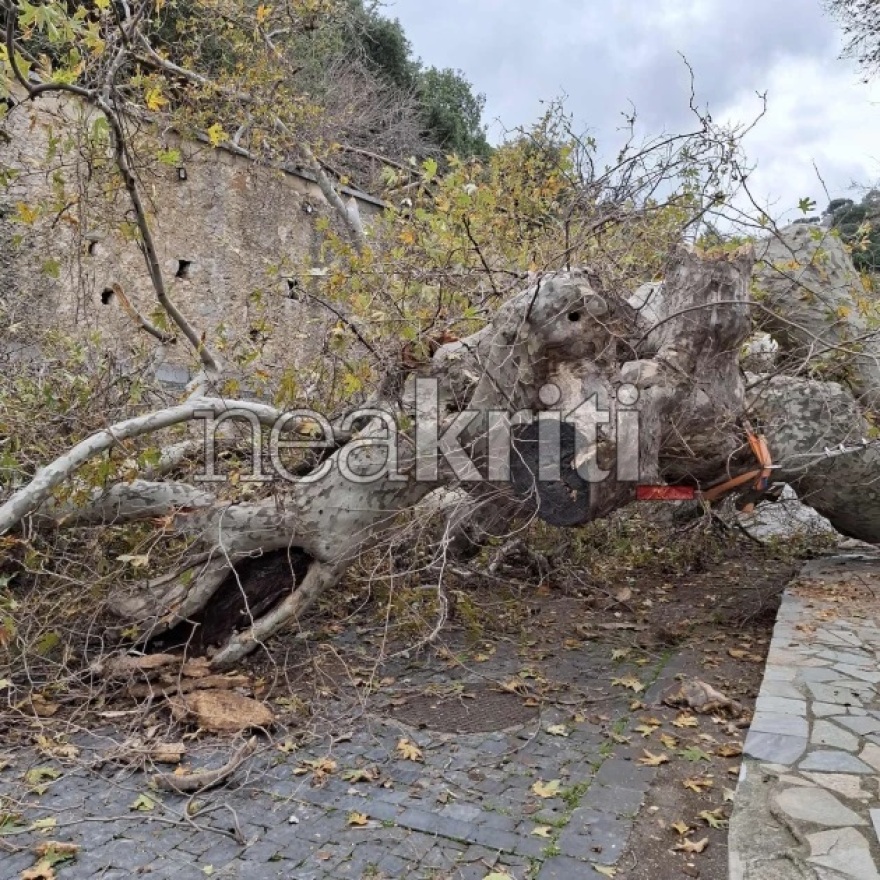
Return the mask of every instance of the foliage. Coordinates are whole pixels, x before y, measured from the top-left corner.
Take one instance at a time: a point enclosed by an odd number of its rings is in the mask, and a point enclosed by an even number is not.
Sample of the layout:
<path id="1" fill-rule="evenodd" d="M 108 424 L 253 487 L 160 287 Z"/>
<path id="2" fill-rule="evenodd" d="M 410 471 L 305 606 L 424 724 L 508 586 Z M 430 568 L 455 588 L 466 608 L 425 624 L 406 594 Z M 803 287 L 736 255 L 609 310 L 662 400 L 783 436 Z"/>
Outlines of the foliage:
<path id="1" fill-rule="evenodd" d="M 844 32 L 848 39 L 845 53 L 859 60 L 869 75 L 875 71 L 880 63 L 880 6 L 873 0 L 826 0 L 826 6 L 842 24 Z"/>
<path id="2" fill-rule="evenodd" d="M 346 222 L 320 221 L 325 243 L 310 265 L 287 264 L 276 254 L 278 274 L 306 277 L 305 294 L 333 315 L 317 362 L 302 365 L 309 382 L 288 374 L 255 376 L 250 388 L 284 406 L 314 404 L 330 415 L 377 393 L 400 398 L 405 375 L 425 364 L 438 345 L 483 327 L 511 291 L 560 267 L 590 265 L 612 295 L 625 296 L 634 286 L 661 275 L 671 252 L 709 217 L 720 213 L 744 171 L 737 131 L 719 127 L 698 114 L 692 131 L 637 144 L 631 135 L 602 161 L 597 143 L 579 134 L 561 106 L 554 104 L 540 120 L 490 153 L 480 130 L 481 102 L 458 74 L 415 67 L 416 87 L 424 73 L 422 99 L 432 110 L 432 131 L 449 146 L 449 157 L 383 163 L 383 182 L 390 207 L 358 236 Z M 155 336 L 179 332 L 191 342 L 192 356 L 214 380 L 214 351 L 237 363 L 222 333 L 189 326 L 168 297 L 151 227 L 150 173 L 179 160 L 160 133 L 172 131 L 213 148 L 232 147 L 266 163 L 291 162 L 307 166 L 318 180 L 342 152 L 351 101 L 328 102 L 332 84 L 321 80 L 319 59 L 340 51 L 340 33 L 351 6 L 334 0 L 296 0 L 281 8 L 229 0 L 159 0 L 122 8 L 103 0 L 87 8 L 52 2 L 36 7 L 22 0 L 15 8 L 14 52 L 3 54 L 0 87 L 12 103 L 59 91 L 87 109 L 70 115 L 77 137 L 61 124 L 49 134 L 47 154 L 32 158 L 55 187 L 45 203 L 15 203 L 12 225 L 23 238 L 38 227 L 62 223 L 105 231 L 136 243 L 145 256 L 157 301 L 145 328 Z M 24 370 L 0 392 L 1 428 L 15 440 L 1 448 L 5 491 L 45 461 L 120 415 L 153 410 L 168 398 L 149 373 L 156 340 L 140 335 L 129 364 L 107 364 L 99 337 L 74 343 L 58 334 L 55 370 Z M 58 596 L 89 582 L 94 601 L 109 582 L 134 578 L 132 559 L 153 576 L 182 551 L 160 528 L 128 527 L 101 532 L 72 530 L 73 537 L 23 540 L 16 582 L 40 583 L 40 594 Z M 169 432 L 99 454 L 54 494 L 53 504 L 80 503 L 108 485 L 152 473 L 160 447 L 181 437 Z M 366 57 L 376 68 L 401 62 L 400 51 Z M 326 180 L 325 194 L 340 216 L 338 192 Z M 245 491 L 232 482 L 224 498 L 239 500 Z M 389 49 L 404 48 L 391 28 Z M 216 383 L 228 395 L 236 388 Z"/>
<path id="3" fill-rule="evenodd" d="M 836 199 L 831 202 L 825 212 L 833 229 L 838 230 L 843 241 L 850 246 L 853 262 L 857 269 L 864 272 L 874 273 L 880 269 L 880 193 L 872 189 L 859 204 L 850 199 Z"/>
<path id="4" fill-rule="evenodd" d="M 417 91 L 422 107 L 423 118 L 429 137 L 446 151 L 465 157 L 473 156 L 486 157 L 490 150 L 481 121 L 485 100 L 484 96 L 473 94 L 472 87 L 462 72 L 449 69 L 439 70 L 432 67 L 421 72 L 418 80 Z"/>
<path id="5" fill-rule="evenodd" d="M 425 68 L 420 61 L 412 56 L 411 46 L 399 21 L 382 16 L 376 5 L 364 6 L 361 0 L 351 0 L 355 11 L 353 25 L 356 41 L 369 66 L 390 83 L 405 92 L 412 92 L 416 97 L 419 116 L 429 142 L 438 146 L 446 153 L 454 153 L 463 158 L 487 155 L 490 149 L 481 120 L 486 97 L 475 93 L 462 72 L 449 69 Z"/>

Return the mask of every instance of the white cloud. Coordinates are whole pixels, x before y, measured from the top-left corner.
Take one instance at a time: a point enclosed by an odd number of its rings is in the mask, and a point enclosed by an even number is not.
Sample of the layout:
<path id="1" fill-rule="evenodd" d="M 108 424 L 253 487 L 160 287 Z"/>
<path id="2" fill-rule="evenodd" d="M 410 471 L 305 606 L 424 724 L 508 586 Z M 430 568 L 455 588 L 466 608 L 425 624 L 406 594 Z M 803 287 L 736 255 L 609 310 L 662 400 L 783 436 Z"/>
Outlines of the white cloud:
<path id="1" fill-rule="evenodd" d="M 767 76 L 768 112 L 745 142 L 746 151 L 757 167 L 750 179 L 752 194 L 768 207 L 772 217 L 787 213 L 790 217 L 799 216 L 794 210 L 800 198 L 811 197 L 822 210 L 829 200 L 813 166 L 814 162 L 832 197 L 845 195 L 852 184 L 871 185 L 880 180 L 880 82 L 864 85 L 851 65 L 819 59 L 787 58 L 774 65 Z M 752 117 L 760 104 L 754 94 L 744 91 L 718 115 L 730 121 L 740 121 Z"/>
<path id="2" fill-rule="evenodd" d="M 622 112 L 635 104 L 644 133 L 681 130 L 689 125 L 689 78 L 679 53 L 685 54 L 695 71 L 698 103 L 707 104 L 716 119 L 751 120 L 759 106 L 754 93 L 768 91 L 768 113 L 746 143 L 747 153 L 759 166 L 751 181 L 756 196 L 771 204 L 774 217 L 795 206 L 801 197 L 811 196 L 822 208 L 827 200 L 811 164 L 815 159 L 833 197 L 842 193 L 853 180 L 869 184 L 880 178 L 880 83 L 865 87 L 851 64 L 838 60 L 842 40 L 837 24 L 824 12 L 821 0 L 603 0 L 445 0 L 429 4 L 421 0 L 397 0 L 387 7 L 388 14 L 400 17 L 416 52 L 429 64 L 460 68 L 487 98 L 485 117 L 494 140 L 505 130 L 537 120 L 542 102 L 566 93 L 576 124 L 596 135 L 600 143 L 615 145 Z"/>

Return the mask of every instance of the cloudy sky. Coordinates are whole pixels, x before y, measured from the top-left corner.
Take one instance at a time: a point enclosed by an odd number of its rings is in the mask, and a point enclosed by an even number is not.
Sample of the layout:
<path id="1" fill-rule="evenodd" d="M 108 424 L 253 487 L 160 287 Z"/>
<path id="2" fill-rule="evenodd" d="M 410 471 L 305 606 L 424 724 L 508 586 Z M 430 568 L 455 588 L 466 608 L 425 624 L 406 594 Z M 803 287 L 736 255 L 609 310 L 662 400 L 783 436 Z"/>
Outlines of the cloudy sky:
<path id="1" fill-rule="evenodd" d="M 688 125 L 689 78 L 679 53 L 685 55 L 695 71 L 698 103 L 708 106 L 715 120 L 750 121 L 760 107 L 756 92 L 768 92 L 768 113 L 744 144 L 751 160 L 758 165 L 751 184 L 774 217 L 790 216 L 800 197 L 811 196 L 823 208 L 828 200 L 812 166 L 815 161 L 832 196 L 849 194 L 852 183 L 880 183 L 880 78 L 866 86 L 852 63 L 839 60 L 842 38 L 838 25 L 823 10 L 821 0 L 524 0 L 387 0 L 386 14 L 400 19 L 417 55 L 428 65 L 459 68 L 487 98 L 485 118 L 491 139 L 497 142 L 506 130 L 535 121 L 542 111 L 541 101 L 567 94 L 567 106 L 579 125 L 606 143 L 617 141 L 622 111 L 635 104 L 645 133 L 682 130 Z"/>

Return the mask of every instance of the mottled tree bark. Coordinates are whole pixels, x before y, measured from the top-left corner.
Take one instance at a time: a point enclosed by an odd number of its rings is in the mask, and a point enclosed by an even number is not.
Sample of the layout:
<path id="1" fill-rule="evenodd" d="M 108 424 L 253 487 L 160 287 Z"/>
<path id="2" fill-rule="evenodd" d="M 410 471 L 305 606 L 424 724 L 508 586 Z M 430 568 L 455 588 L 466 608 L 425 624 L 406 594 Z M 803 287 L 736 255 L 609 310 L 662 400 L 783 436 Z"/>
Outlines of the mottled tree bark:
<path id="1" fill-rule="evenodd" d="M 617 292 L 605 290 L 592 274 L 573 272 L 549 276 L 505 302 L 489 325 L 473 336 L 442 347 L 422 373 L 410 375 L 400 399 L 373 401 L 377 408 L 403 417 L 408 426 L 434 413 L 442 432 L 452 425 L 464 459 L 440 461 L 436 474 L 422 473 L 427 450 L 411 427 L 403 434 L 394 471 L 367 482 L 352 481 L 341 465 L 362 476 L 381 473 L 388 453 L 383 420 L 376 418 L 332 453 L 320 480 L 280 484 L 274 497 L 252 502 L 220 503 L 201 488 L 157 481 L 119 484 L 80 510 L 59 511 L 71 525 L 166 515 L 166 526 L 192 539 L 193 548 L 178 570 L 114 598 L 118 613 L 141 627 L 142 640 L 173 639 L 182 621 L 198 624 L 202 634 L 189 642 L 206 651 L 214 641 L 213 663 L 227 667 L 302 614 L 321 593 L 337 584 L 354 558 L 367 546 L 414 528 L 421 502 L 438 487 L 453 488 L 456 504 L 443 539 L 448 542 L 477 518 L 489 533 L 500 534 L 520 515 L 542 515 L 542 506 L 567 498 L 584 509 L 580 521 L 605 516 L 633 500 L 637 483 L 686 482 L 696 487 L 754 467 L 741 423 L 743 416 L 761 419 L 777 462 L 779 479 L 791 482 L 803 500 L 828 517 L 841 531 L 868 540 L 880 540 L 880 458 L 874 450 L 830 460 L 820 455 L 824 446 L 861 438 L 868 430 L 855 397 L 842 386 L 791 377 L 748 377 L 739 368 L 740 349 L 752 330 L 749 296 L 754 253 L 748 248 L 732 254 L 706 255 L 681 247 L 673 257 L 648 319 Z M 514 422 L 519 412 L 554 414 L 576 427 L 578 447 L 571 463 L 581 483 L 567 473 L 549 487 L 536 480 L 532 499 L 503 480 L 474 480 L 496 460 L 489 425 Z M 27 514 L 54 515 L 47 501 L 52 488 L 117 437 L 117 425 L 47 467 L 0 508 L 0 525 L 7 530 Z M 159 426 L 185 418 L 182 410 L 157 416 Z M 129 422 L 124 429 L 130 437 L 139 426 Z M 274 414 L 258 411 L 260 422 Z M 437 380 L 435 394 L 425 380 Z"/>

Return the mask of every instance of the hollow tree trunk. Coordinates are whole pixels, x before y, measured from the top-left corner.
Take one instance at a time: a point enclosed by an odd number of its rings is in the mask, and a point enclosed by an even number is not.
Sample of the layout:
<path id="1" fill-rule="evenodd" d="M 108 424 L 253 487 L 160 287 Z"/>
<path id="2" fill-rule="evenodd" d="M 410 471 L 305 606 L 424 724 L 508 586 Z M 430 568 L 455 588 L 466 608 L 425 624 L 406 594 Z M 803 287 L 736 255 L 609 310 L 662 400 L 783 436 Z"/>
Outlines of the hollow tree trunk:
<path id="1" fill-rule="evenodd" d="M 707 482 L 753 465 L 738 419 L 745 414 L 762 417 L 783 478 L 792 482 L 802 497 L 848 533 L 880 541 L 880 491 L 873 488 L 879 462 L 872 452 L 804 468 L 798 457 L 862 433 L 866 428 L 853 396 L 837 385 L 780 377 L 752 385 L 747 402 L 746 381 L 738 365 L 740 347 L 751 331 L 749 300 L 753 254 L 748 248 L 730 255 L 706 256 L 681 248 L 674 254 L 650 323 L 615 291 L 605 291 L 593 276 L 576 272 L 547 277 L 503 304 L 488 327 L 466 339 L 442 347 L 422 374 L 410 376 L 400 400 L 377 401 L 375 407 L 422 426 L 436 416 L 440 434 L 450 428 L 453 454 L 439 460 L 436 473 L 424 471 L 434 445 L 412 429 L 402 434 L 393 471 L 384 470 L 388 449 L 385 423 L 378 416 L 331 455 L 326 475 L 312 481 L 280 485 L 273 498 L 247 503 L 210 503 L 201 489 L 166 483 L 119 485 L 68 520 L 83 523 L 166 514 L 166 524 L 193 539 L 193 550 L 181 569 L 115 598 L 116 611 L 141 627 L 142 639 L 174 638 L 183 620 L 200 625 L 199 648 L 218 641 L 212 660 L 217 667 L 229 666 L 300 615 L 324 591 L 335 586 L 362 548 L 391 536 L 416 539 L 423 528 L 419 503 L 440 486 L 472 499 L 475 510 L 489 502 L 496 513 L 515 496 L 509 481 L 480 478 L 499 455 L 488 426 L 515 423 L 522 410 L 566 420 L 577 428 L 576 480 L 568 470 L 546 484 L 536 479 L 532 500 L 524 499 L 521 484 L 511 512 L 542 512 L 542 505 L 568 498 L 583 520 L 605 516 L 632 500 L 637 482 Z M 0 529 L 45 503 L 47 488 L 67 473 L 57 461 L 0 507 Z M 852 515 L 851 494 L 822 486 L 822 476 L 855 481 L 872 512 Z M 112 428 L 107 436 L 67 459 L 84 461 L 89 450 L 114 441 Z M 369 481 L 352 480 L 350 473 L 379 476 Z M 162 510 L 162 495 L 176 501 Z"/>

